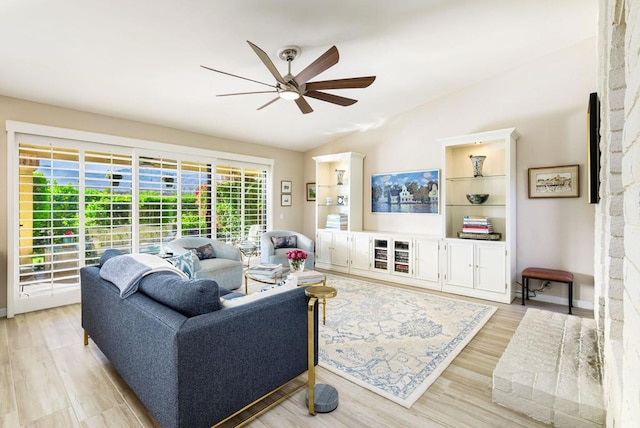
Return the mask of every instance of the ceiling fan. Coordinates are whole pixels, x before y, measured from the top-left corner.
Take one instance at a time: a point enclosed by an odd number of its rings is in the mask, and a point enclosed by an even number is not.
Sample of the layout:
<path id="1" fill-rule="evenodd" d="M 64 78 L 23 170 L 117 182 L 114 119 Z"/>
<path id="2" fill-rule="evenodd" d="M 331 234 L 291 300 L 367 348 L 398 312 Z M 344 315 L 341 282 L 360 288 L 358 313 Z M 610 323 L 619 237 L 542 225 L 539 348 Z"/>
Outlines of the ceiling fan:
<path id="1" fill-rule="evenodd" d="M 277 81 L 275 85 L 262 82 L 200 65 L 205 69 L 271 87 L 274 90 L 221 94 L 216 96 L 229 96 L 268 93 L 277 93 L 277 97 L 258 108 L 259 111 L 280 99 L 294 100 L 304 115 L 314 111 L 306 100 L 304 96 L 343 106 L 353 105 L 357 100 L 320 91 L 320 90 L 366 88 L 374 82 L 376 76 L 360 77 L 310 82 L 308 81 L 337 63 L 339 59 L 338 49 L 334 45 L 294 77 L 291 73 L 291 62 L 300 54 L 301 50 L 298 46 L 288 46 L 278 50 L 278 57 L 288 63 L 288 73 L 282 77 L 266 53 L 252 42 L 247 42 Z"/>

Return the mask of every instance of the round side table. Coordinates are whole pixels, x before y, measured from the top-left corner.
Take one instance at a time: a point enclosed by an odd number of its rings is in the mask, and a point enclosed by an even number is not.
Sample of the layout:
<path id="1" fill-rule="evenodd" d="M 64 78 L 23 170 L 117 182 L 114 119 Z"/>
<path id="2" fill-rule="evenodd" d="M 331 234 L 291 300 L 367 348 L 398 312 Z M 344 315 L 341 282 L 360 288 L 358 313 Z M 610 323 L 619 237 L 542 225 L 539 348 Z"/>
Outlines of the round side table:
<path id="1" fill-rule="evenodd" d="M 318 286 L 310 286 L 305 290 L 305 294 L 310 298 L 308 302 L 308 390 L 306 396 L 306 400 L 310 415 L 315 415 L 316 412 L 325 413 L 333 411 L 338 405 L 338 391 L 332 386 L 325 384 L 315 384 L 315 377 L 314 350 L 315 346 L 314 339 L 314 311 L 316 302 L 323 304 L 323 309 L 326 309 L 326 299 L 336 297 L 337 291 L 335 288 L 322 285 Z"/>

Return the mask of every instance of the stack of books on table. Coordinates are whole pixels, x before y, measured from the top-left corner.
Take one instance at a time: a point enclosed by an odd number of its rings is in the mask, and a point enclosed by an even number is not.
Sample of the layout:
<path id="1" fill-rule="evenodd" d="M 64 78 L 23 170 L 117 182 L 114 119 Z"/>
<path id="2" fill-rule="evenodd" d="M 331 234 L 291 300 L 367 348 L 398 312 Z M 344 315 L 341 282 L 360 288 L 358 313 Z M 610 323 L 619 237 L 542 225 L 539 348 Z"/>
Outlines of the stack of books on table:
<path id="1" fill-rule="evenodd" d="M 283 270 L 282 264 L 260 264 L 250 267 L 247 271 L 247 273 L 253 275 L 259 275 L 269 277 L 274 277 Z"/>
<path id="2" fill-rule="evenodd" d="M 344 230 L 348 230 L 348 216 L 344 212 L 339 214 L 331 214 L 327 215 L 326 229 Z"/>
<path id="3" fill-rule="evenodd" d="M 289 276 L 297 279 L 297 285 L 301 285 L 313 283 L 318 283 L 324 281 L 324 275 L 314 270 L 298 272 L 292 272 Z"/>
<path id="4" fill-rule="evenodd" d="M 488 234 L 493 233 L 493 227 L 490 219 L 486 217 L 474 216 L 465 216 L 463 219 L 463 227 L 462 232 L 467 233 Z"/>

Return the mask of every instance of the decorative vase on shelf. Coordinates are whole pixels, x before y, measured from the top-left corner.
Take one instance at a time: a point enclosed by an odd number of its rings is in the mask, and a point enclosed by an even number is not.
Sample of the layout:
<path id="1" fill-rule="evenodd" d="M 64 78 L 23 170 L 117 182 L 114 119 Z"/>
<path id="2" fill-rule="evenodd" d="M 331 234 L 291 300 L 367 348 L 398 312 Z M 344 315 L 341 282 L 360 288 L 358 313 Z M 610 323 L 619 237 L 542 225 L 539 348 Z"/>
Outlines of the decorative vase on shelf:
<path id="1" fill-rule="evenodd" d="M 344 183 L 344 175 L 346 171 L 344 170 L 337 169 L 335 170 L 337 177 L 337 184 L 339 185 L 343 185 Z"/>
<path id="2" fill-rule="evenodd" d="M 473 176 L 476 177 L 481 177 L 483 176 L 482 171 L 483 163 L 486 158 L 486 156 L 479 156 L 469 155 L 470 159 L 472 163 L 473 169 Z"/>

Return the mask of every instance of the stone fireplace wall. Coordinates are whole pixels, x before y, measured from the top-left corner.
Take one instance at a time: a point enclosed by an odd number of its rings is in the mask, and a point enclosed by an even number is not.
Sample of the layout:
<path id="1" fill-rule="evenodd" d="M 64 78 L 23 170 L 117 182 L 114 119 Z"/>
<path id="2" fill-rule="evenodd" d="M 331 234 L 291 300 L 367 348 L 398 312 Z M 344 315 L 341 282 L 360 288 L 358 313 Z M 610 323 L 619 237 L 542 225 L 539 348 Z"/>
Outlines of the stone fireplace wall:
<path id="1" fill-rule="evenodd" d="M 596 209 L 595 232 L 595 298 L 594 307 L 604 360 L 604 387 L 607 412 L 607 427 L 640 426 L 640 353 L 640 3 L 636 0 L 600 0 L 598 39 L 598 92 L 601 103 L 601 200 Z"/>

